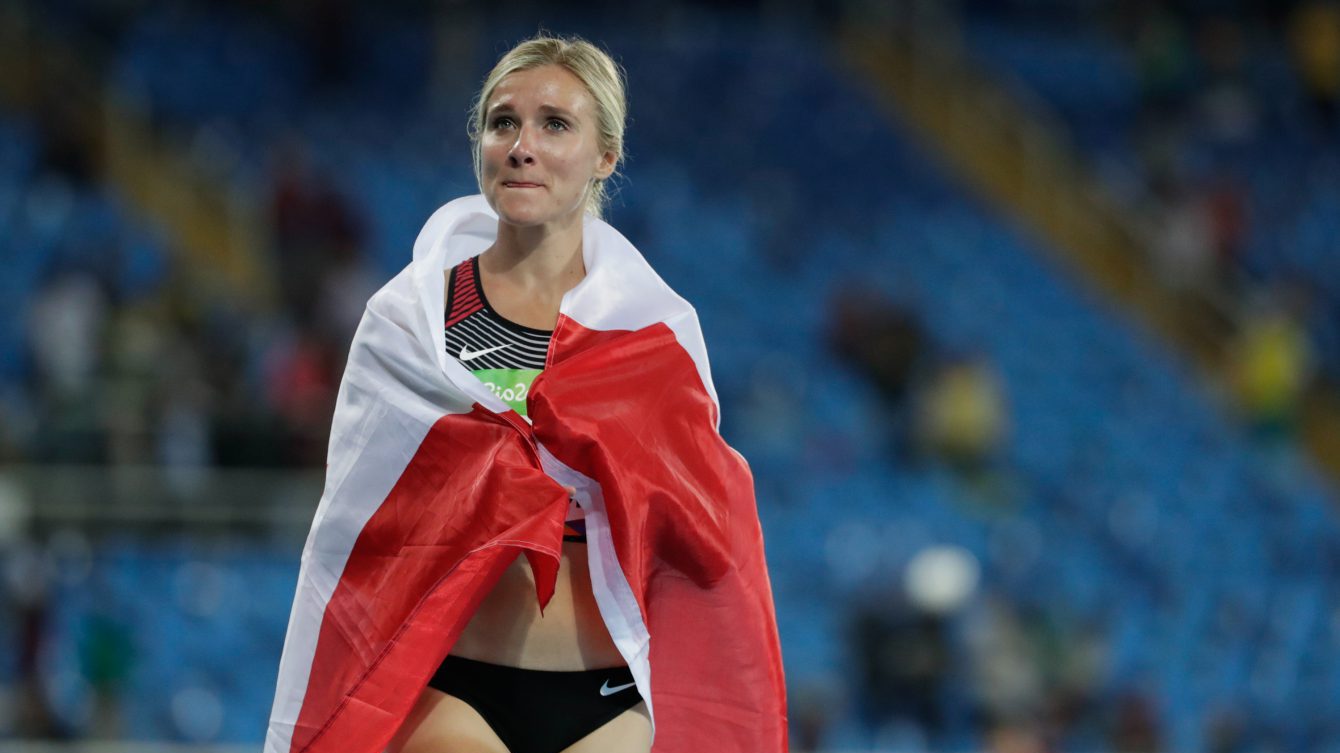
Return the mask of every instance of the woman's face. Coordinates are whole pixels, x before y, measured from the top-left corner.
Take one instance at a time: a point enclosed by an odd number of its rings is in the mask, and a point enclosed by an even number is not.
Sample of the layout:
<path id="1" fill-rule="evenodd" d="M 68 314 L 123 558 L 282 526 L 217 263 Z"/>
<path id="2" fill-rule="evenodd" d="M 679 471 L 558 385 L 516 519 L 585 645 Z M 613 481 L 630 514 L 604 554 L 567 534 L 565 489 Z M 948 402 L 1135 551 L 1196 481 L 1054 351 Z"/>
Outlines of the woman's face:
<path id="1" fill-rule="evenodd" d="M 480 138 L 482 192 L 502 221 L 519 226 L 534 226 L 565 219 L 583 211 L 591 179 L 609 177 L 614 167 L 615 155 L 599 148 L 596 103 L 578 77 L 559 65 L 549 65 L 508 74 L 495 88 L 485 108 L 484 129 Z"/>

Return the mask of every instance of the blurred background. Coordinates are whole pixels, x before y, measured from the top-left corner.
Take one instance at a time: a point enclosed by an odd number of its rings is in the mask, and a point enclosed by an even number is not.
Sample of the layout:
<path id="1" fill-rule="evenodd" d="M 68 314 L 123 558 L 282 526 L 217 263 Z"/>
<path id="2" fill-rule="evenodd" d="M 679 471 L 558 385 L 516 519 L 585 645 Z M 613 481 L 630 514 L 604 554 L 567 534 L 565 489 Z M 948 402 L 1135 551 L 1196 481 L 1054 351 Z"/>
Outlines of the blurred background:
<path id="1" fill-rule="evenodd" d="M 438 205 L 475 190 L 465 129 L 470 98 L 499 54 L 539 29 L 584 35 L 609 50 L 629 73 L 628 155 L 609 218 L 700 311 L 723 408 L 723 433 L 754 467 L 788 677 L 795 751 L 1340 751 L 1340 10 L 1336 2 L 1044 0 L 914 2 L 550 3 L 8 0 L 0 5 L 0 737 L 3 750 L 257 750 L 264 734 L 303 541 L 321 491 L 326 435 L 348 343 L 368 296 L 407 263 L 418 228 Z"/>

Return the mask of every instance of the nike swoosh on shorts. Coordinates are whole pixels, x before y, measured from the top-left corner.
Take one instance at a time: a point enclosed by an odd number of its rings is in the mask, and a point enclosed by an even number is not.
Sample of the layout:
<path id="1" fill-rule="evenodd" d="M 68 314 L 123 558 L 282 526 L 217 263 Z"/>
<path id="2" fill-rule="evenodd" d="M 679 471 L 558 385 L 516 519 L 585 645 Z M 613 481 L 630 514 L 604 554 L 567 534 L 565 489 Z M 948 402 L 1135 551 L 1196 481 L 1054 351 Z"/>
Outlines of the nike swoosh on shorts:
<path id="1" fill-rule="evenodd" d="M 613 687 L 609 687 L 607 678 L 600 689 L 600 696 L 607 696 L 612 695 L 621 691 L 635 686 L 635 682 L 625 684 Z"/>

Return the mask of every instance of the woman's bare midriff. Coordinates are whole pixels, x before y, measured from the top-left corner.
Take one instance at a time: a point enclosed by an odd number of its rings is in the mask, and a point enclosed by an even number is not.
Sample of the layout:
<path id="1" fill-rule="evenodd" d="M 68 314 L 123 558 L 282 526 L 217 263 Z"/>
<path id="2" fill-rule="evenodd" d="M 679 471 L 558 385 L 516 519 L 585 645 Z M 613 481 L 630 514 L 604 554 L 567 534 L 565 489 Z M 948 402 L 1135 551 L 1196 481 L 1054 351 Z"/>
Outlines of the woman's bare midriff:
<path id="1" fill-rule="evenodd" d="M 554 594 L 541 617 L 532 573 L 524 553 L 517 556 L 479 607 L 450 652 L 454 655 L 505 666 L 558 671 L 572 671 L 603 668 L 625 664 L 606 629 L 593 596 L 588 567 L 586 543 L 564 542 Z M 535 300 L 499 286 L 497 278 L 481 265 L 481 281 L 486 298 L 500 315 L 524 326 L 553 329 L 558 317 L 558 297 L 553 297 L 550 307 L 538 306 Z M 444 270 L 444 297 L 450 298 L 450 270 Z"/>
<path id="2" fill-rule="evenodd" d="M 481 604 L 450 652 L 454 655 L 501 665 L 531 669 L 571 671 L 619 666 L 625 663 L 607 631 L 593 596 L 588 567 L 586 544 L 565 541 L 553 597 L 541 615 L 536 594 L 534 577 L 524 554 L 519 554 Z"/>

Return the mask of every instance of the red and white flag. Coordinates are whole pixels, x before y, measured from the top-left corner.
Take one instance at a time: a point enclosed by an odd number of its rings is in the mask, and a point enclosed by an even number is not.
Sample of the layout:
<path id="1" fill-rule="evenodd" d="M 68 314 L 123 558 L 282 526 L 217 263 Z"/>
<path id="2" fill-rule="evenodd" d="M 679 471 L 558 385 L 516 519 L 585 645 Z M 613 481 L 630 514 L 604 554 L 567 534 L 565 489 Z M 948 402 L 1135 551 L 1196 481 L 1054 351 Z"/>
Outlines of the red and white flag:
<path id="1" fill-rule="evenodd" d="M 768 752 L 786 750 L 784 673 L 749 466 L 717 433 L 719 411 L 696 311 L 659 278 L 633 246 L 608 224 L 587 216 L 584 227 L 585 279 L 564 296 L 547 363 L 528 395 L 529 424 L 445 351 L 443 271 L 485 250 L 494 240 L 498 220 L 481 195 L 452 201 L 432 215 L 415 244 L 413 262 L 371 298 L 352 345 L 332 425 L 325 487 L 305 546 L 265 746 L 265 753 L 378 753 L 384 749 L 485 595 L 519 552 L 529 558 L 542 606 L 552 596 L 571 485 L 585 510 L 591 579 L 600 613 L 652 714 L 655 753 Z"/>

